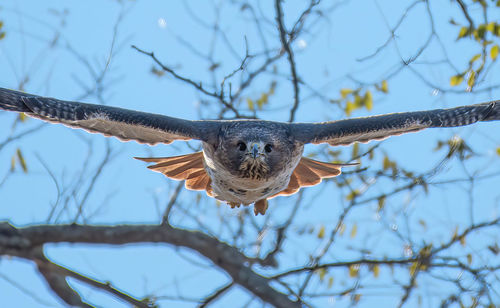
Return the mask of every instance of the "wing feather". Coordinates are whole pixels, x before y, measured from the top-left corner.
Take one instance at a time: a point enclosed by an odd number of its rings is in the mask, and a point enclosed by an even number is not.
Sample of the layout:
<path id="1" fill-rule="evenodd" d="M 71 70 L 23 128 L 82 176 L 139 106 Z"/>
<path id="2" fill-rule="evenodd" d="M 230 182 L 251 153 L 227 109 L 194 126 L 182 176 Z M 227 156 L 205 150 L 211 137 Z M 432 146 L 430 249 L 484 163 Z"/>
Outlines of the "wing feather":
<path id="1" fill-rule="evenodd" d="M 157 163 L 148 167 L 150 169 L 161 173 L 170 178 L 177 180 L 185 180 L 185 187 L 190 190 L 205 190 L 208 196 L 212 196 L 213 194 L 211 186 L 211 181 L 209 176 L 205 170 L 203 160 L 203 152 L 197 152 L 195 153 L 172 157 L 141 158 L 136 157 L 136 159 L 148 162 Z"/>
<path id="2" fill-rule="evenodd" d="M 308 166 L 303 163 L 299 163 L 295 169 L 294 172 L 297 178 L 298 182 L 301 187 L 304 186 L 312 186 L 317 184 L 321 182 L 321 177 L 312 170 Z"/>
<path id="3" fill-rule="evenodd" d="M 437 127 L 452 127 L 468 125 L 481 121 L 487 121 L 500 120 L 500 100 L 480 104 L 464 106 L 448 109 L 440 109 L 425 111 L 398 113 L 368 117 L 318 123 L 294 123 L 290 124 L 294 136 L 299 142 L 316 144 L 323 143 L 328 143 L 333 146 L 350 144 L 354 142 L 365 142 L 384 139 L 390 136 L 413 132 L 428 128 Z"/>
<path id="4" fill-rule="evenodd" d="M 143 158 L 135 157 L 136 159 L 147 162 L 152 162 L 159 163 L 163 162 L 168 161 L 171 163 L 178 163 L 190 161 L 195 157 L 198 159 L 201 159 L 203 155 L 203 152 L 199 151 L 201 152 L 196 152 L 194 153 L 177 156 L 171 157 L 155 157 Z"/>
<path id="5" fill-rule="evenodd" d="M 329 178 L 337 176 L 341 174 L 341 167 L 357 165 L 356 163 L 352 164 L 339 164 L 322 162 L 310 159 L 311 158 L 302 157 L 292 174 L 287 188 L 280 192 L 270 197 L 271 198 L 280 195 L 291 195 L 299 191 L 301 187 L 313 186 L 319 184 L 323 178 Z"/>
<path id="6" fill-rule="evenodd" d="M 207 185 L 209 180 L 209 176 L 204 172 L 199 172 L 201 171 L 195 173 L 198 175 L 196 177 L 192 177 L 186 180 L 185 186 L 187 189 L 194 190 L 206 190 Z"/>
<path id="7" fill-rule="evenodd" d="M 81 128 L 93 133 L 100 133 L 106 136 L 114 136 L 123 141 L 134 140 L 138 142 L 153 145 L 159 143 L 170 143 L 175 140 L 184 140 L 195 139 L 208 141 L 217 134 L 220 123 L 216 121 L 192 121 L 155 114 L 136 111 L 113 107 L 60 100 L 33 95 L 11 90 L 0 88 L 0 109 L 25 113 L 30 116 L 49 122 L 60 123 L 75 128 Z"/>
<path id="8" fill-rule="evenodd" d="M 290 180 L 287 188 L 284 190 L 271 197 L 271 198 L 278 195 L 291 195 L 295 193 L 300 189 L 300 185 L 299 183 L 296 175 L 295 172 L 293 172 L 290 178 Z"/>
<path id="9" fill-rule="evenodd" d="M 346 145 L 356 142 L 365 142 L 384 139 L 390 136 L 413 132 L 432 127 L 451 127 L 467 125 L 480 121 L 500 120 L 500 101 L 495 101 L 479 104 L 447 109 L 401 113 L 318 123 L 292 123 L 288 124 L 276 122 L 256 120 L 200 121 L 190 121 L 161 115 L 129 110 L 113 107 L 65 101 L 37 96 L 0 88 L 0 109 L 12 111 L 23 112 L 30 116 L 51 122 L 60 123 L 77 128 L 82 128 L 88 131 L 116 137 L 122 140 L 135 140 L 141 143 L 153 144 L 160 143 L 169 143 L 175 140 L 183 140 L 196 139 L 211 143 L 217 140 L 218 133 L 224 127 L 228 125 L 254 128 L 263 125 L 271 130 L 275 128 L 283 129 L 297 141 L 303 143 L 328 143 L 335 146 L 340 145 Z"/>
<path id="10" fill-rule="evenodd" d="M 190 175 L 201 170 L 205 172 L 203 161 L 203 152 L 197 152 L 195 153 L 173 157 L 151 158 L 135 158 L 147 162 L 156 162 L 157 164 L 149 166 L 148 168 L 154 171 L 162 173 L 166 176 L 173 179 L 180 180 L 184 180 L 189 179 Z"/>

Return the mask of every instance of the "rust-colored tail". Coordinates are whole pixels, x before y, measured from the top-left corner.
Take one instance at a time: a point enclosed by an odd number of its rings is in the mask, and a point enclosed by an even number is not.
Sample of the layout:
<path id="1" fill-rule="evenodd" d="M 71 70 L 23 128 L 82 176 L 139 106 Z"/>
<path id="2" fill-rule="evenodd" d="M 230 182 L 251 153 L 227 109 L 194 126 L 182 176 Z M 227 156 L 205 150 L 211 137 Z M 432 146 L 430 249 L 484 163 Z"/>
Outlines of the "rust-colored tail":
<path id="1" fill-rule="evenodd" d="M 290 181 L 288 187 L 284 190 L 271 197 L 271 198 L 280 195 L 291 195 L 297 192 L 302 187 L 313 186 L 319 184 L 323 178 L 329 178 L 337 176 L 341 174 L 341 167 L 357 165 L 358 164 L 338 164 L 322 162 L 303 157 L 302 157 L 299 163 L 291 175 Z"/>
<path id="2" fill-rule="evenodd" d="M 205 190 L 207 194 L 212 197 L 211 180 L 205 170 L 203 162 L 203 152 L 197 152 L 195 153 L 172 157 L 145 158 L 133 157 L 136 159 L 147 162 L 154 162 L 155 164 L 147 167 L 150 169 L 161 173 L 170 178 L 177 180 L 185 180 L 185 188 L 192 190 Z"/>

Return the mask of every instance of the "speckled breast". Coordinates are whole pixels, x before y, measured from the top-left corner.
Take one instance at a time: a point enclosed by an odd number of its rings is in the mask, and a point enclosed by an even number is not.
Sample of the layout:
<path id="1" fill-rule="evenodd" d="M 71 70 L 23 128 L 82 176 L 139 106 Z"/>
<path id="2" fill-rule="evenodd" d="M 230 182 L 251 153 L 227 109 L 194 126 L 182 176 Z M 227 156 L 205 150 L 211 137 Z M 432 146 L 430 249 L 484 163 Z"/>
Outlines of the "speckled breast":
<path id="1" fill-rule="evenodd" d="M 242 178 L 233 174 L 224 166 L 213 159 L 204 150 L 204 158 L 205 168 L 212 181 L 212 188 L 215 198 L 224 201 L 232 203 L 247 205 L 251 204 L 259 200 L 268 198 L 287 188 L 292 173 L 300 160 L 301 155 L 290 158 L 289 163 L 285 169 L 274 176 L 263 179 Z"/>

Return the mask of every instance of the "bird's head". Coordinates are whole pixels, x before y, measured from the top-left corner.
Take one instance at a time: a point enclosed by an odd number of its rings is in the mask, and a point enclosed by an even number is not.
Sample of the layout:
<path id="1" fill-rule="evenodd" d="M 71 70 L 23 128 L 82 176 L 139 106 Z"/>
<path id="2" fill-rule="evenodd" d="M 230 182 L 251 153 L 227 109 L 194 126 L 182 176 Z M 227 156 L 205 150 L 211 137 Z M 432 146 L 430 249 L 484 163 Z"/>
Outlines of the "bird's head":
<path id="1" fill-rule="evenodd" d="M 293 158 L 302 154 L 302 146 L 297 146 L 282 129 L 277 129 L 271 126 L 265 125 L 261 125 L 257 122 L 244 122 L 236 127 L 227 129 L 220 140 L 220 146 L 217 151 L 217 155 L 224 166 L 226 166 L 230 172 L 243 178 L 255 179 L 259 180 L 271 177 L 290 168 L 293 163 Z"/>
<path id="2" fill-rule="evenodd" d="M 259 140 L 252 140 L 246 141 L 240 140 L 236 145 L 236 150 L 234 151 L 236 155 L 235 164 L 239 164 L 238 169 L 241 176 L 245 178 L 258 179 L 266 178 L 269 174 L 271 167 L 272 154 L 273 150 L 273 145 L 272 143 Z"/>

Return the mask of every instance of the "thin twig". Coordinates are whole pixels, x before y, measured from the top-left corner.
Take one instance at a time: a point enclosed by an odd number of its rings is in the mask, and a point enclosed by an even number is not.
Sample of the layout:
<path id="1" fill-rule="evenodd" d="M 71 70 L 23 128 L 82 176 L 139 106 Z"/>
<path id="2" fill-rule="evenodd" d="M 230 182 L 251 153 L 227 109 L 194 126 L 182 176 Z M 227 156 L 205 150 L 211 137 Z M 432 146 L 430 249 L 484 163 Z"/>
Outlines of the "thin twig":
<path id="1" fill-rule="evenodd" d="M 216 98 L 227 108 L 234 112 L 236 116 L 239 116 L 239 113 L 235 107 L 231 104 L 225 101 L 221 93 L 214 91 L 213 92 L 206 90 L 203 86 L 201 82 L 198 83 L 186 77 L 182 76 L 178 74 L 172 69 L 163 64 L 155 55 L 154 52 L 148 52 L 141 49 L 134 45 L 131 46 L 131 47 L 141 53 L 148 56 L 158 65 L 165 71 L 172 75 L 173 77 L 186 83 L 192 86 L 199 91 L 204 94 L 211 97 Z"/>
<path id="2" fill-rule="evenodd" d="M 207 307 L 210 304 L 216 300 L 233 286 L 234 284 L 235 283 L 231 282 L 218 289 L 217 290 L 204 299 L 198 307 L 201 308 Z"/>
<path id="3" fill-rule="evenodd" d="M 288 55 L 288 60 L 290 67 L 292 77 L 292 81 L 294 92 L 294 102 L 290 112 L 289 122 L 293 122 L 295 118 L 295 115 L 299 105 L 299 90 L 300 92 L 298 77 L 296 70 L 296 66 L 293 52 L 289 44 L 287 37 L 287 32 L 284 25 L 283 18 L 283 13 L 281 5 L 281 0 L 275 0 L 276 19 L 278 26 L 281 44 L 283 49 Z"/>

